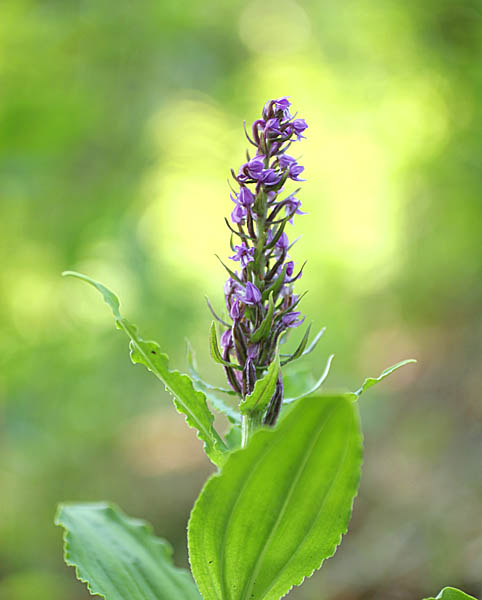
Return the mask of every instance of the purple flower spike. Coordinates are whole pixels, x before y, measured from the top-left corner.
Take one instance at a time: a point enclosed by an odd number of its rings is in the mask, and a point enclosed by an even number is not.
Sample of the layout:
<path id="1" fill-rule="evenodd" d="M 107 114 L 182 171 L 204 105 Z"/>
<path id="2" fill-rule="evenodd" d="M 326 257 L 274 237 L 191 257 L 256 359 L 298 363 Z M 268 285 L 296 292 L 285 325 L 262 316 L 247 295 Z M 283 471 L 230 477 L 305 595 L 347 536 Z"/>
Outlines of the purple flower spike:
<path id="1" fill-rule="evenodd" d="M 286 96 L 268 101 L 263 108 L 261 117 L 255 120 L 248 135 L 249 128 L 244 127 L 248 140 L 256 149 L 256 155 L 241 166 L 237 174 L 231 171 L 237 186 L 230 197 L 234 204 L 230 218 L 236 226 L 228 225 L 232 235 L 239 236 L 239 245 L 232 246 L 234 254 L 229 259 L 240 262 L 240 268 L 232 274 L 225 284 L 225 302 L 229 324 L 225 320 L 226 329 L 221 338 L 225 370 L 229 385 L 242 399 L 252 392 L 258 379 L 263 376 L 275 358 L 280 337 L 289 330 L 300 326 L 304 320 L 296 308 L 301 297 L 294 293 L 293 284 L 303 273 L 287 255 L 291 245 L 285 230 L 286 221 L 292 224 L 294 215 L 302 214 L 301 203 L 295 196 L 296 192 L 284 192 L 284 188 L 292 185 L 291 181 L 303 181 L 300 177 L 304 170 L 294 157 L 286 153 L 292 142 L 301 140 L 308 124 L 290 113 L 291 102 Z M 275 390 L 263 415 L 264 425 L 274 425 L 283 402 L 283 383 L 280 371 Z M 259 326 L 270 321 L 270 327 Z M 229 366 L 235 362 L 240 368 Z M 297 357 L 292 355 L 288 360 L 293 360 Z"/>
<path id="2" fill-rule="evenodd" d="M 254 260 L 254 254 L 255 248 L 248 248 L 244 242 L 240 245 L 236 245 L 234 248 L 236 252 L 233 256 L 229 257 L 231 259 L 236 261 L 240 261 L 243 268 L 246 268 L 248 264 Z"/>
<path id="3" fill-rule="evenodd" d="M 261 300 L 261 293 L 259 289 L 251 282 L 247 282 L 244 296 L 242 298 L 245 304 L 252 305 L 258 304 Z"/>

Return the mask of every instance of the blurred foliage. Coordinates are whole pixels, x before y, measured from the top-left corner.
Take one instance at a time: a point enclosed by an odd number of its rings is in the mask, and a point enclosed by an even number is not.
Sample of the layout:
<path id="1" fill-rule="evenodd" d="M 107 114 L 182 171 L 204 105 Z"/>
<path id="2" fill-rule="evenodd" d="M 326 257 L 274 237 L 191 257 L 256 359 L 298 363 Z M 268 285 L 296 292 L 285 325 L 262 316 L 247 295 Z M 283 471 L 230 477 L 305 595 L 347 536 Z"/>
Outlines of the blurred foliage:
<path id="1" fill-rule="evenodd" d="M 295 232 L 304 236 L 294 251 L 295 260 L 309 259 L 301 285 L 310 290 L 303 305 L 308 317 L 329 330 L 307 364 L 318 376 L 331 350 L 336 354 L 329 385 L 354 389 L 364 378 L 405 357 L 417 357 L 418 368 L 406 368 L 361 401 L 368 457 L 350 533 L 335 558 L 291 597 L 303 600 L 388 600 L 423 597 L 449 583 L 477 596 L 482 593 L 481 471 L 482 221 L 480 158 L 482 148 L 480 104 L 482 89 L 480 0 L 365 0 L 334 3 L 310 0 L 196 1 L 17 0 L 0 4 L 0 407 L 0 599 L 88 598 L 84 588 L 62 564 L 60 531 L 51 525 L 57 501 L 111 499 L 130 514 L 150 519 L 158 534 L 174 542 L 177 562 L 185 562 L 185 524 L 191 506 L 210 468 L 194 435 L 174 412 L 163 389 L 141 369 L 130 366 L 126 346 L 94 292 L 58 276 L 66 267 L 86 272 L 117 290 L 125 302 L 124 313 L 169 351 L 175 365 L 183 366 L 185 335 L 193 341 L 203 373 L 221 383 L 222 372 L 208 358 L 208 317 L 204 293 L 220 308 L 224 275 L 212 255 L 228 255 L 228 238 L 222 219 L 231 209 L 226 180 L 230 167 L 241 164 L 245 146 L 241 123 L 255 118 L 266 99 L 288 94 L 311 128 L 302 149 L 308 179 L 301 197 L 309 216 L 300 217 Z"/>

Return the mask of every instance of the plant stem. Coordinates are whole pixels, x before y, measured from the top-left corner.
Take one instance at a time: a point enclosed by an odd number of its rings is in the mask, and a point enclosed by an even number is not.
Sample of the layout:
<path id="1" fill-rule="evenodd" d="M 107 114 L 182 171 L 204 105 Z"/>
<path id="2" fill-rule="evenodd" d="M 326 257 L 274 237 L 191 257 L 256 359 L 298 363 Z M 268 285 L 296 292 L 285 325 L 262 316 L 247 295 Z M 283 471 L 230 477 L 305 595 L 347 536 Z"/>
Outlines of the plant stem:
<path id="1" fill-rule="evenodd" d="M 242 436 L 241 443 L 241 448 L 245 448 L 248 442 L 249 434 L 249 418 L 246 414 L 242 416 L 241 429 Z"/>

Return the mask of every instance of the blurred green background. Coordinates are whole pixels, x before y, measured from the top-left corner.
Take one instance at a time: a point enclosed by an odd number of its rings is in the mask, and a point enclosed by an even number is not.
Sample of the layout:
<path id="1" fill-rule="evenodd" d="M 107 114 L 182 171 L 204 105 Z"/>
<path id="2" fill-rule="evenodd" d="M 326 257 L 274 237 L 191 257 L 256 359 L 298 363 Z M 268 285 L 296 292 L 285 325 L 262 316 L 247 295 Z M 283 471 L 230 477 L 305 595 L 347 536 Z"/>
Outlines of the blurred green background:
<path id="1" fill-rule="evenodd" d="M 82 600 L 89 596 L 62 561 L 61 531 L 52 524 L 57 501 L 112 499 L 130 515 L 147 518 L 174 545 L 177 564 L 186 564 L 185 528 L 190 508 L 211 469 L 192 430 L 188 430 L 159 383 L 142 368 L 129 365 L 126 339 L 114 329 L 108 310 L 93 290 L 59 276 L 62 269 L 81 269 L 119 292 L 125 312 L 147 337 L 157 339 L 179 368 L 184 368 L 184 340 L 187 335 L 196 348 L 202 372 L 214 382 L 223 382 L 223 372 L 209 360 L 207 336 L 210 319 L 203 295 L 221 308 L 224 274 L 213 255 L 228 256 L 228 237 L 222 218 L 232 210 L 226 180 L 231 166 L 237 168 L 244 158 L 243 119 L 255 120 L 265 100 L 287 94 L 309 124 L 308 139 L 300 146 L 308 180 L 300 197 L 309 215 L 297 218 L 295 260 L 309 260 L 298 290 L 309 289 L 302 308 L 317 327 L 328 326 L 327 334 L 305 365 L 319 375 L 330 352 L 336 355 L 328 385 L 353 390 L 364 378 L 403 358 L 416 357 L 419 365 L 406 367 L 360 402 L 367 444 L 364 474 L 349 533 L 336 556 L 289 598 L 300 600 L 417 600 L 451 583 L 477 596 L 482 593 L 482 371 L 482 215 L 480 161 L 482 148 L 480 102 L 482 92 L 481 5 L 479 0 L 238 1 L 119 0 L 9 0 L 0 4 L 0 594 L 1 600 Z"/>

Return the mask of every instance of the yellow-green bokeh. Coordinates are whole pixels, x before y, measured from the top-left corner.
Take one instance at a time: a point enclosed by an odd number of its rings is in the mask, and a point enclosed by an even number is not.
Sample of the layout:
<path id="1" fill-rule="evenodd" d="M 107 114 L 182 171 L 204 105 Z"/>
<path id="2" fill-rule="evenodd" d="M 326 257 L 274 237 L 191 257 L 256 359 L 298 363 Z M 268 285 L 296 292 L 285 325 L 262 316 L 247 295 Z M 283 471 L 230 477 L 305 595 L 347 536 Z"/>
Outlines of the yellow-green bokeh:
<path id="1" fill-rule="evenodd" d="M 459 585 L 476 595 L 481 593 L 482 551 L 481 409 L 482 187 L 480 176 L 482 82 L 480 0 L 334 2 L 309 0 L 197 1 L 17 0 L 0 6 L 0 599 L 87 598 L 87 592 L 62 565 L 60 532 L 51 524 L 57 501 L 111 499 L 129 513 L 152 520 L 157 533 L 173 541 L 178 564 L 186 563 L 185 526 L 191 505 L 210 469 L 198 442 L 171 407 L 167 395 L 149 375 L 129 364 L 126 341 L 115 331 L 108 312 L 94 292 L 59 276 L 65 268 L 85 271 L 119 292 L 125 314 L 140 326 L 143 335 L 157 339 L 179 368 L 184 368 L 184 338 L 192 339 L 204 375 L 220 383 L 224 374 L 209 360 L 207 337 L 210 319 L 203 296 L 221 308 L 224 274 L 214 255 L 229 256 L 229 237 L 222 220 L 232 209 L 227 178 L 243 162 L 246 145 L 241 122 L 256 119 L 265 100 L 287 94 L 309 126 L 306 141 L 296 146 L 308 178 L 299 196 L 308 215 L 299 217 L 290 235 L 302 236 L 292 253 L 298 263 L 309 260 L 298 290 L 310 290 L 301 307 L 315 327 L 327 326 L 327 333 L 305 368 L 319 374 L 330 352 L 336 353 L 329 385 L 349 389 L 400 359 L 415 356 L 419 366 L 403 370 L 365 399 L 361 407 L 366 434 L 366 467 L 350 533 L 335 558 L 291 597 L 303 600 L 385 600 L 429 596 L 444 585 Z"/>

